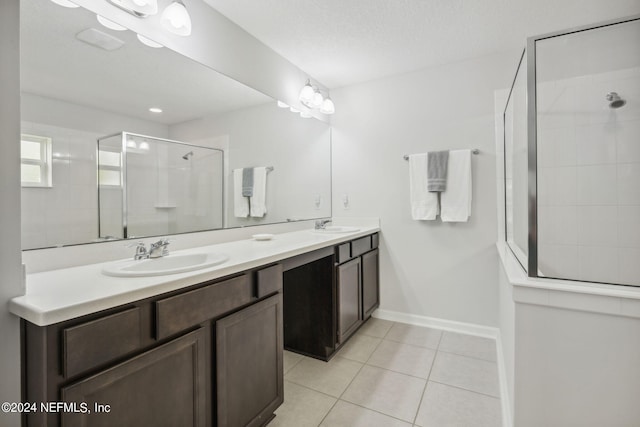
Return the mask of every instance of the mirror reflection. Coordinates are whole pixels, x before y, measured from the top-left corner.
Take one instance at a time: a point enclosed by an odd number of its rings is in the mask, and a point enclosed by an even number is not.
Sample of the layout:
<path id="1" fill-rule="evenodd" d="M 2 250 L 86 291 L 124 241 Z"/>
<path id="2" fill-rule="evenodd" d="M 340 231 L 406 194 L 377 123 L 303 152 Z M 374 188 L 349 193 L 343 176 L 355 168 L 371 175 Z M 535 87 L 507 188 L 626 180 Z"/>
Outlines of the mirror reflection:
<path id="1" fill-rule="evenodd" d="M 140 237 L 319 218 L 330 216 L 330 131 L 327 124 L 312 118 L 308 120 L 277 106 L 275 100 L 167 48 L 154 49 L 140 43 L 134 32 L 109 30 L 98 23 L 95 14 L 81 8 L 69 9 L 47 2 L 21 2 L 22 226 L 23 250 L 100 241 L 105 239 Z M 264 184 L 263 215 L 239 212 L 235 170 L 257 170 L 271 167 Z M 148 153 L 122 146 L 123 136 L 147 137 Z M 116 135 L 120 142 L 109 148 L 107 135 Z"/>

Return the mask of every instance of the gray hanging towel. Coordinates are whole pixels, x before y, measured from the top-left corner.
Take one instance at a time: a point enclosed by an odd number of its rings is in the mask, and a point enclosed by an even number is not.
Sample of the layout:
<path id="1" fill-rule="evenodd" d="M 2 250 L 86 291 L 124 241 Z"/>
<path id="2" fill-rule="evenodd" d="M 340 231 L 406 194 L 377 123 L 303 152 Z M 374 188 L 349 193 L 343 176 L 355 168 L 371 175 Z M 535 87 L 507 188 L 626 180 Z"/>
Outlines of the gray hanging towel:
<path id="1" fill-rule="evenodd" d="M 242 168 L 242 197 L 253 197 L 254 185 L 254 168 Z"/>
<path id="2" fill-rule="evenodd" d="M 427 165 L 427 186 L 429 192 L 442 192 L 446 190 L 447 176 L 447 170 L 449 151 L 439 151 L 435 152 L 428 152 Z"/>

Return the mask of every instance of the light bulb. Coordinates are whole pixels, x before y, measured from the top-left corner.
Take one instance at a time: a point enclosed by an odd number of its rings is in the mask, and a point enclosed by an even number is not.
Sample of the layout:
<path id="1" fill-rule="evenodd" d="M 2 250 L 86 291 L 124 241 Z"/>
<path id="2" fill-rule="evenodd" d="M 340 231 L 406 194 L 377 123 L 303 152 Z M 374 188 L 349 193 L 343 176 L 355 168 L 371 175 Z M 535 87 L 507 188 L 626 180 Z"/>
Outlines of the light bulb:
<path id="1" fill-rule="evenodd" d="M 312 104 L 314 96 L 314 90 L 309 81 L 304 85 L 299 94 L 299 101 L 303 104 L 309 106 Z"/>
<path id="2" fill-rule="evenodd" d="M 125 31 L 128 29 L 118 24 L 99 15 L 96 15 L 98 22 L 105 27 L 116 31 Z"/>
<path id="3" fill-rule="evenodd" d="M 326 98 L 325 98 L 320 109 L 320 112 L 324 114 L 330 115 L 335 113 L 335 107 L 333 101 L 328 97 Z"/>
<path id="4" fill-rule="evenodd" d="M 154 48 L 161 48 L 164 46 L 163 45 L 145 37 L 137 33 L 137 37 L 140 42 L 147 46 Z"/>
<path id="5" fill-rule="evenodd" d="M 289 105 L 279 100 L 277 102 L 277 106 L 280 108 L 289 108 Z"/>
<path id="6" fill-rule="evenodd" d="M 191 34 L 192 26 L 190 16 L 185 6 L 179 1 L 174 1 L 163 11 L 161 19 L 162 25 L 169 31 L 177 35 L 184 36 L 188 36 Z"/>
<path id="7" fill-rule="evenodd" d="M 313 97 L 311 104 L 312 107 L 315 108 L 319 108 L 322 106 L 324 99 L 322 95 L 319 91 L 316 90 Z"/>
<path id="8" fill-rule="evenodd" d="M 54 3 L 60 6 L 62 6 L 68 8 L 78 8 L 79 6 L 72 2 L 68 0 L 50 0 Z"/>

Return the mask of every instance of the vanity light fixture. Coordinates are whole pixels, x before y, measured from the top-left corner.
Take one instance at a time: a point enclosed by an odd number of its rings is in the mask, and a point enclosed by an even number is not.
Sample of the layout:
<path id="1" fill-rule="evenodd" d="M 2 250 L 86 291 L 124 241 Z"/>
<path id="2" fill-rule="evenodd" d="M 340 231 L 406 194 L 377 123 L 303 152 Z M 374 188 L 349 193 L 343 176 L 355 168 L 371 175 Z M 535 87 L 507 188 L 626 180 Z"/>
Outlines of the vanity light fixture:
<path id="1" fill-rule="evenodd" d="M 164 46 L 163 45 L 152 40 L 137 33 L 137 37 L 140 42 L 149 47 L 156 48 L 161 48 Z"/>
<path id="2" fill-rule="evenodd" d="M 322 114 L 333 114 L 335 111 L 335 107 L 333 102 L 328 96 L 325 98 L 322 94 L 319 88 L 312 86 L 309 78 L 306 83 L 300 91 L 299 96 L 299 101 L 304 105 L 312 109 L 319 109 Z"/>
<path id="3" fill-rule="evenodd" d="M 192 29 L 191 18 L 184 4 L 179 0 L 175 0 L 168 6 L 164 10 L 161 17 L 161 21 L 164 28 L 173 33 L 182 36 L 190 36 Z"/>
<path id="4" fill-rule="evenodd" d="M 161 113 L 164 111 L 160 108 L 156 107 L 153 107 L 149 108 L 149 111 L 153 113 Z"/>
<path id="5" fill-rule="evenodd" d="M 141 150 L 146 150 L 148 151 L 150 147 L 148 143 L 149 142 L 144 141 L 140 142 L 138 149 L 139 148 Z"/>
<path id="6" fill-rule="evenodd" d="M 50 0 L 54 3 L 60 6 L 68 8 L 77 8 L 80 6 L 68 0 Z"/>
<path id="7" fill-rule="evenodd" d="M 307 111 L 301 111 L 300 113 L 300 117 L 305 118 L 310 118 L 313 116 Z"/>
<path id="8" fill-rule="evenodd" d="M 145 18 L 149 16 L 154 15 L 158 13 L 158 4 L 157 0 L 107 0 L 111 3 L 122 10 L 139 18 Z"/>
<path id="9" fill-rule="evenodd" d="M 112 30 L 119 31 L 125 31 L 128 29 L 127 28 L 114 22 L 103 17 L 99 15 L 96 15 L 97 19 L 98 22 L 105 27 Z"/>
<path id="10" fill-rule="evenodd" d="M 293 107 L 290 107 L 290 111 L 293 113 L 300 113 L 300 110 L 297 109 Z"/>

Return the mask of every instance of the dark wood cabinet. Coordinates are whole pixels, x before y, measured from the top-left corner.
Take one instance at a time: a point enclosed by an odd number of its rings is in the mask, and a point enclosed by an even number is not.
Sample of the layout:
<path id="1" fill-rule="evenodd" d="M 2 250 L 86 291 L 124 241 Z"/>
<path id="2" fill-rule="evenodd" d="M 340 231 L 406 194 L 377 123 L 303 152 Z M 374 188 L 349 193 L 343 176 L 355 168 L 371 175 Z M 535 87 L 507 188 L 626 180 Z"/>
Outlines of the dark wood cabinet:
<path id="1" fill-rule="evenodd" d="M 202 427 L 210 425 L 210 380 L 208 365 L 210 332 L 208 327 L 203 327 L 96 374 L 61 388 L 61 400 L 72 405 L 87 404 L 85 413 L 80 407 L 74 408 L 80 412 L 61 412 L 61 425 L 65 427 L 108 427 L 112 426 L 129 427 L 149 426 L 164 427 L 183 426 Z"/>
<path id="2" fill-rule="evenodd" d="M 90 315 L 43 327 L 23 321 L 25 358 L 24 363 L 25 402 L 37 402 L 61 402 L 67 406 L 25 414 L 23 425 L 40 427 L 165 426 L 251 426 L 264 425 L 283 401 L 282 265 L 273 264 Z"/>
<path id="3" fill-rule="evenodd" d="M 339 345 L 344 343 L 349 336 L 359 327 L 362 321 L 361 300 L 361 259 L 357 258 L 337 267 L 337 283 L 338 295 L 337 302 L 338 332 L 337 336 Z"/>
<path id="4" fill-rule="evenodd" d="M 325 249 L 284 261 L 284 332 L 286 349 L 327 361 L 371 315 L 379 305 L 379 281 L 378 234 L 374 234 L 336 245 L 329 253 Z"/>
<path id="5" fill-rule="evenodd" d="M 362 260 L 361 266 L 362 270 L 362 303 L 363 319 L 368 319 L 379 305 L 379 253 L 378 249 L 376 249 L 364 254 L 361 258 Z"/>
<path id="6" fill-rule="evenodd" d="M 282 294 L 277 294 L 216 322 L 216 356 L 217 426 L 262 426 L 273 417 L 273 412 L 283 403 L 283 371 Z"/>

